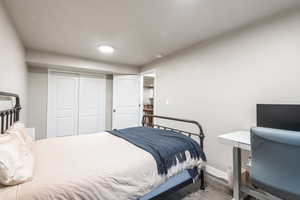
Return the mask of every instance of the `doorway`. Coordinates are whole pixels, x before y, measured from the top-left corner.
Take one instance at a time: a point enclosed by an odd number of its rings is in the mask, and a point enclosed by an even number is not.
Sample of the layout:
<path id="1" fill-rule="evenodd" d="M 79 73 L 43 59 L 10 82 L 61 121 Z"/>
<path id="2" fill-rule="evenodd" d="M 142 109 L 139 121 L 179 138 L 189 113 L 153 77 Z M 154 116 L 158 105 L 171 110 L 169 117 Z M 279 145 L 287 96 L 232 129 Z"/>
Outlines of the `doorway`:
<path id="1" fill-rule="evenodd" d="M 146 114 L 154 115 L 155 113 L 155 92 L 156 80 L 155 82 L 156 76 L 155 71 L 150 71 L 141 74 L 141 98 L 141 103 L 142 107 L 141 112 L 142 113 L 141 116 L 145 115 Z M 150 125 L 153 125 L 153 120 L 150 116 L 150 118 L 146 118 L 146 123 Z"/>
<path id="2" fill-rule="evenodd" d="M 156 77 L 154 71 L 149 71 L 136 75 L 113 75 L 113 108 L 112 112 L 113 117 L 112 124 L 113 129 L 119 129 L 138 126 L 141 126 L 142 120 L 144 114 L 156 114 L 155 101 L 155 93 Z M 154 123 L 151 117 L 146 123 L 150 125 Z"/>

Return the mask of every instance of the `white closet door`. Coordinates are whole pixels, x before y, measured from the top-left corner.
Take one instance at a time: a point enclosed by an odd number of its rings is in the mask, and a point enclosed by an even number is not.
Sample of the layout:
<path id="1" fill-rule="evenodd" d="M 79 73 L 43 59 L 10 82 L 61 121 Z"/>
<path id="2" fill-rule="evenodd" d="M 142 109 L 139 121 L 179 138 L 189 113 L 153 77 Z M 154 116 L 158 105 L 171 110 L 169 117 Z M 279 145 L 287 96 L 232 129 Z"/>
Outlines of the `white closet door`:
<path id="1" fill-rule="evenodd" d="M 62 73 L 50 72 L 49 76 L 48 89 L 49 93 L 48 102 L 48 123 L 47 127 L 48 131 L 47 133 L 47 137 L 57 137 L 73 135 L 78 135 L 78 86 L 79 78 L 77 75 L 73 74 Z"/>
<path id="2" fill-rule="evenodd" d="M 106 84 L 105 77 L 101 78 L 96 77 L 80 76 L 79 97 L 79 134 L 84 134 L 100 132 L 105 130 L 105 102 Z"/>
<path id="3" fill-rule="evenodd" d="M 135 75 L 115 75 L 113 78 L 113 129 L 119 129 L 123 128 L 139 126 L 139 114 L 140 116 L 139 107 L 140 98 L 139 83 L 139 76 Z"/>

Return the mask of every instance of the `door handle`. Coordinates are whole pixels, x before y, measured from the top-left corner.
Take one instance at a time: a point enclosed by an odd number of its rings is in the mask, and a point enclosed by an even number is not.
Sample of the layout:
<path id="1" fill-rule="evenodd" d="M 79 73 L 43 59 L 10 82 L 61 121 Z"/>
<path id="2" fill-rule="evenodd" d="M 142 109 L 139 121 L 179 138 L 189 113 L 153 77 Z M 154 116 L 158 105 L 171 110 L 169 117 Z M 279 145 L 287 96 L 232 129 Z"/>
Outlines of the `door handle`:
<path id="1" fill-rule="evenodd" d="M 113 112 L 116 112 L 116 109 L 113 109 Z"/>

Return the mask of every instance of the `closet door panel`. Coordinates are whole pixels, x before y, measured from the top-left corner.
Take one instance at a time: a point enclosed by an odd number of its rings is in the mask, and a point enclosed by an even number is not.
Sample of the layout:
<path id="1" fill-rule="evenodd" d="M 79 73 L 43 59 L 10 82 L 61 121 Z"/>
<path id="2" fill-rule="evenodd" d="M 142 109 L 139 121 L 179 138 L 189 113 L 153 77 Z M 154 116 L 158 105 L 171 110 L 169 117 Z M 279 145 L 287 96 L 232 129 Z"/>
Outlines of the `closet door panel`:
<path id="1" fill-rule="evenodd" d="M 47 132 L 48 137 L 57 137 L 73 135 L 77 135 L 78 131 L 78 76 L 73 74 L 57 73 L 51 73 L 49 79 L 49 90 L 48 113 L 48 134 Z"/>
<path id="2" fill-rule="evenodd" d="M 100 132 L 105 130 L 105 102 L 106 82 L 104 78 L 84 77 L 80 77 L 79 96 L 79 134 L 84 134 Z"/>

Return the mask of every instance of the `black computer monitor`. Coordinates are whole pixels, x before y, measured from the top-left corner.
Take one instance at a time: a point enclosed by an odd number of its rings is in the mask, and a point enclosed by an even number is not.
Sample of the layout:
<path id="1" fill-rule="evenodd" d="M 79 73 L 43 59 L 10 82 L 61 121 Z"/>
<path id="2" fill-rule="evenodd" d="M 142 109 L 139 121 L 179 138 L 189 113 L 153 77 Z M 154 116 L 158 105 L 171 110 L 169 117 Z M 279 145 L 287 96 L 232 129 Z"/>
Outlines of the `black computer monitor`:
<path id="1" fill-rule="evenodd" d="M 300 105 L 294 104 L 257 104 L 257 126 L 262 127 L 274 128 L 279 129 L 298 131 L 300 131 Z"/>

